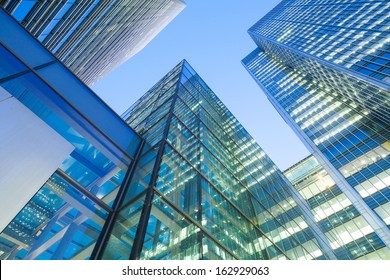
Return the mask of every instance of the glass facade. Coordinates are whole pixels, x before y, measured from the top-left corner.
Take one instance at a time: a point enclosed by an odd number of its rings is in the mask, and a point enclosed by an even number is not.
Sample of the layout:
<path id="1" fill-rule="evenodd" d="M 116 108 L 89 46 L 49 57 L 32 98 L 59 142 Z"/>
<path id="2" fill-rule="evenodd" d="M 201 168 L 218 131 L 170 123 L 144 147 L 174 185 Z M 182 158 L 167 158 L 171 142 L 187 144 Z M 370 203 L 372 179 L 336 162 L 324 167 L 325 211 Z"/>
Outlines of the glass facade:
<path id="1" fill-rule="evenodd" d="M 125 113 L 122 120 L 37 40 L 3 10 L 0 10 L 0 21 L 5 28 L 0 29 L 0 107 L 10 99 L 29 112 L 48 130 L 59 137 L 72 148 L 64 158 L 37 188 L 35 192 L 0 233 L 0 259 L 249 259 L 335 259 L 335 253 L 309 210 L 309 206 L 246 131 L 187 62 L 183 61 L 163 78 Z M 20 164 L 36 172 L 41 168 L 41 163 L 23 155 Z M 20 145 L 38 142 L 43 135 L 33 135 L 32 139 L 18 139 Z M 17 175 L 29 188 L 34 182 L 22 171 Z M 14 180 L 10 180 L 11 185 L 0 185 L 0 190 L 11 189 Z M 1 139 L 9 137 L 10 131 L 2 131 Z M 2 153 L 2 164 L 8 162 Z M 8 121 L 19 116 L 17 111 Z M 12 149 L 9 154 L 21 153 Z"/>
<path id="2" fill-rule="evenodd" d="M 0 24 L 8 28 L 0 28 L 0 90 L 7 98 L 1 98 L 0 105 L 3 111 L 9 100 L 24 108 L 28 108 L 42 124 L 73 148 L 56 170 L 38 190 L 16 216 L 0 233 L 0 259 L 89 259 L 106 221 L 113 211 L 113 204 L 126 173 L 133 163 L 142 140 L 132 129 L 58 60 L 3 10 L 0 10 Z M 29 139 L 19 139 L 21 145 L 44 141 L 44 135 L 35 135 Z M 17 176 L 32 184 L 33 178 L 25 178 L 27 170 L 21 170 Z M 41 162 L 35 161 L 29 164 L 29 168 L 39 172 Z M 6 138 L 15 132 L 12 127 L 11 131 L 0 131 L 1 138 Z M 10 147 L 1 147 L 2 163 L 6 164 L 5 151 Z M 13 115 L 1 122 L 12 122 L 12 118 L 21 117 Z M 33 160 L 21 157 L 22 162 Z M 19 151 L 13 150 L 10 154 L 16 155 Z M 2 194 L 0 200 L 9 200 Z M 12 188 L 12 180 L 10 185 L 0 187 Z"/>
<path id="3" fill-rule="evenodd" d="M 137 130 L 145 139 L 145 145 L 130 184 L 124 196 L 117 216 L 100 254 L 103 259 L 287 259 L 335 259 L 334 254 L 325 236 L 314 221 L 314 216 L 309 213 L 307 204 L 270 159 L 206 84 L 186 61 L 182 61 L 131 107 L 123 116 L 126 122 Z"/>
<path id="4" fill-rule="evenodd" d="M 314 154 L 282 173 L 185 59 L 177 65 L 120 117 L 116 114 L 64 65 L 59 53 L 73 36 L 92 44 L 80 31 L 116 30 L 101 13 L 109 12 L 113 22 L 119 19 L 127 1 L 0 1 L 13 18 L 4 9 L 0 9 L 0 34 L 0 112 L 9 111 L 6 122 L 31 117 L 26 126 L 35 125 L 42 131 L 32 136 L 23 125 L 0 130 L 1 149 L 0 206 L 14 194 L 15 182 L 22 182 L 33 193 L 4 227 L 0 222 L 0 259 L 137 259 L 148 260 L 321 259 L 390 259 L 390 130 L 388 120 L 388 89 L 387 66 L 382 60 L 375 74 L 362 71 L 368 65 L 340 57 L 346 54 L 333 44 L 349 34 L 351 27 L 342 25 L 353 19 L 349 13 L 359 6 L 368 13 L 361 26 L 354 21 L 354 29 L 370 29 L 380 34 L 363 46 L 360 39 L 349 43 L 358 47 L 347 50 L 353 59 L 369 59 L 356 52 L 365 46 L 364 52 L 385 60 L 388 41 L 383 40 L 389 5 L 383 1 L 340 1 L 345 6 L 329 1 L 307 1 L 284 1 L 251 29 L 250 34 L 259 46 L 243 60 L 243 64 L 265 91 L 269 99 L 283 117 L 305 142 Z M 30 176 L 26 168 L 47 174 L 38 145 L 35 153 L 16 148 L 46 141 L 49 137 L 66 147 L 59 151 L 59 162 L 51 162 L 52 171 L 41 181 Z M 57 36 L 54 30 L 75 27 L 52 54 L 45 47 L 50 38 Z M 314 13 L 320 4 L 329 14 L 344 15 L 345 22 L 338 17 L 319 17 L 319 25 L 311 24 L 309 13 Z M 322 44 L 300 45 L 300 37 L 312 36 L 312 42 L 323 42 L 332 53 L 324 57 L 318 48 Z M 19 171 L 11 180 L 4 170 L 10 155 L 21 155 L 12 172 Z M 301 16 L 301 30 L 292 30 L 290 14 L 295 12 Z M 80 49 L 80 59 L 73 60 L 84 64 L 88 50 Z M 71 12 L 80 17 L 74 22 L 65 21 Z M 102 26 L 94 26 L 90 21 L 94 16 L 98 17 Z M 87 65 L 88 69 L 99 71 L 97 66 Z M 157 8 L 163 13 L 165 5 Z M 76 40 L 69 45 L 78 46 Z M 48 19 L 58 16 L 57 21 Z M 339 26 L 326 29 L 333 24 Z"/>
<path id="5" fill-rule="evenodd" d="M 84 82 L 90 85 L 135 54 L 154 38 L 168 23 L 184 9 L 185 5 L 181 0 L 156 0 L 152 1 L 138 0 L 89 0 L 81 1 L 71 0 L 67 1 L 37 0 L 9 0 L 0 2 L 0 6 L 13 15 L 15 19 L 33 35 Z"/>
<path id="6" fill-rule="evenodd" d="M 381 252 L 388 250 L 390 245 L 389 217 L 390 181 L 390 161 L 388 156 L 390 152 L 390 131 L 389 106 L 390 100 L 388 67 L 390 62 L 386 57 L 390 53 L 388 36 L 390 7 L 388 1 L 283 1 L 248 31 L 258 47 L 243 60 L 243 64 L 281 115 L 302 140 L 333 179 L 344 203 L 351 204 L 361 217 L 353 223 L 368 230 L 344 241 L 345 257 L 354 258 L 389 257 Z M 367 63 L 379 64 L 369 73 Z M 371 242 L 378 242 L 377 246 L 366 246 Z M 326 215 L 321 214 L 318 218 L 325 219 Z M 339 207 L 336 213 L 344 211 Z"/>
<path id="7" fill-rule="evenodd" d="M 386 123 L 390 123 L 390 49 L 389 28 L 390 3 L 386 0 L 380 1 L 376 0 L 340 1 L 324 0 L 318 1 L 295 0 L 291 1 L 283 1 L 269 13 L 247 31 L 260 49 L 269 55 L 273 55 L 295 69 L 308 75 L 318 82 L 319 87 L 337 92 L 339 96 L 355 103 Z"/>
<path id="8" fill-rule="evenodd" d="M 310 156 L 284 172 L 285 175 L 308 203 L 313 214 L 321 229 L 325 233 L 331 244 L 338 259 L 390 259 L 390 250 L 379 240 L 377 235 L 372 229 L 364 220 L 357 209 L 341 190 L 325 169 L 317 161 L 314 156 Z"/>

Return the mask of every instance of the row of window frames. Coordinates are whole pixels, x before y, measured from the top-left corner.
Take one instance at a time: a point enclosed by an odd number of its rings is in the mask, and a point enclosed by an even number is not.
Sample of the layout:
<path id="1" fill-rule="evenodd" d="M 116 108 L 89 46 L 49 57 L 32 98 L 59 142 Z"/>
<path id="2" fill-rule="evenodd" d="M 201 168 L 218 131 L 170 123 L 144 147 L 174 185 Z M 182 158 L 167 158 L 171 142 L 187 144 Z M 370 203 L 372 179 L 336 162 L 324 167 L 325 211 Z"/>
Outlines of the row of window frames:
<path id="1" fill-rule="evenodd" d="M 294 104 L 295 102 L 295 98 L 289 94 L 286 94 L 281 97 L 284 100 L 278 100 L 278 102 L 282 104 L 284 108 L 288 107 L 293 108 L 300 106 L 304 103 L 309 101 L 310 100 L 306 98 L 304 102 L 298 104 Z M 306 107 L 304 111 L 297 116 L 298 117 L 301 115 L 305 114 L 305 111 L 310 110 L 310 108 L 313 106 L 307 106 L 307 109 Z M 314 106 L 320 102 L 322 101 L 317 101 L 319 102 L 314 102 L 313 105 Z M 330 116 L 331 112 L 328 112 L 330 113 L 324 116 L 325 117 Z M 320 122 L 323 118 L 323 117 L 317 121 Z M 313 116 L 311 118 L 315 116 L 313 114 Z M 275 89 L 277 90 L 276 86 Z M 314 94 L 313 97 L 315 96 Z M 302 121 L 304 121 L 303 119 Z"/>
<path id="2" fill-rule="evenodd" d="M 79 26 L 82 21 L 88 16 L 91 11 L 97 4 L 93 4 L 93 5 L 89 7 L 87 11 L 83 11 L 80 9 L 69 9 L 66 13 L 73 13 L 71 16 L 70 21 L 63 17 L 53 28 L 45 38 L 43 44 L 55 54 L 59 49 L 68 39 Z M 84 27 L 84 29 L 90 27 L 89 25 Z M 65 33 L 64 30 L 66 28 L 68 29 Z M 54 35 L 58 34 L 58 36 Z M 49 36 L 51 37 L 46 37 Z"/>
<path id="3" fill-rule="evenodd" d="M 34 19 L 30 19 L 24 18 L 26 19 L 22 21 L 22 24 L 29 30 L 32 28 L 31 24 L 35 24 L 36 22 L 41 21 L 42 23 L 42 21 L 41 17 L 43 13 L 46 13 L 47 9 L 41 9 L 38 14 L 34 15 Z M 39 36 L 46 28 L 42 30 L 38 30 L 37 32 L 35 32 L 34 36 Z M 80 14 L 82 12 L 81 10 L 77 12 Z M 28 24 L 30 25 L 27 25 Z M 68 33 L 69 35 L 69 32 Z"/>
<path id="4" fill-rule="evenodd" d="M 390 61 L 386 61 L 387 58 L 388 57 L 390 56 L 390 52 L 388 55 L 388 52 L 383 52 L 383 57 L 379 57 L 378 55 L 377 59 L 383 59 L 384 62 L 385 60 L 388 66 L 377 65 L 377 64 L 369 62 L 370 63 L 366 65 L 370 65 L 370 67 L 377 68 L 380 70 L 374 72 L 376 73 L 376 74 L 384 76 L 385 74 L 390 73 Z M 335 58 L 337 56 L 341 56 L 341 54 L 339 55 L 335 54 Z M 373 71 L 369 69 L 368 69 L 366 70 Z M 381 77 L 377 77 L 380 79 L 381 79 Z M 371 72 L 368 74 L 372 74 Z M 382 67 L 382 68 L 379 67 L 383 66 Z M 361 72 L 363 71 L 358 71 Z"/>
<path id="5" fill-rule="evenodd" d="M 378 75 L 383 75 L 377 78 L 380 79 L 381 79 L 382 76 L 387 73 L 390 72 L 390 67 L 384 67 L 381 69 L 379 69 L 383 72 L 374 72 Z M 329 74 L 325 71 L 321 71 L 321 75 L 324 77 L 327 77 L 332 79 L 337 76 L 333 75 L 327 75 Z M 356 88 L 356 82 L 354 81 L 350 81 L 352 82 L 349 82 L 345 85 L 350 85 L 348 86 L 352 87 Z M 366 84 L 364 88 L 360 88 L 362 87 L 360 86 L 364 84 L 359 85 L 360 89 L 366 92 L 367 90 L 367 86 Z M 342 76 L 345 78 L 350 78 L 347 76 Z M 372 98 L 371 100 L 370 98 L 371 102 L 373 102 Z M 381 102 L 381 100 L 378 100 L 378 102 Z M 371 87 L 369 90 L 372 91 Z M 372 97 L 373 97 L 376 95 L 374 94 Z M 319 71 L 321 70 L 319 69 L 318 69 Z M 309 67 L 308 65 L 307 67 Z M 375 90 L 374 92 L 376 92 Z"/>
<path id="6" fill-rule="evenodd" d="M 322 45 L 316 43 L 316 45 L 312 44 L 313 43 L 302 42 L 300 49 L 306 46 L 311 46 L 316 49 L 309 49 L 304 53 L 314 53 L 314 55 L 323 58 L 327 56 L 336 51 L 336 49 L 342 47 L 342 49 L 333 54 L 331 58 L 338 58 L 348 54 L 348 56 L 344 61 L 349 61 L 355 59 L 360 56 L 362 56 L 361 60 L 371 61 L 379 58 L 384 60 L 380 63 L 384 65 L 389 63 L 390 59 L 388 53 L 390 52 L 388 48 L 383 47 L 377 49 L 373 55 L 367 55 L 367 51 L 369 51 L 372 44 L 366 44 L 363 48 L 359 49 L 354 49 L 354 47 L 360 46 L 357 44 L 352 44 L 349 46 L 342 46 L 345 44 L 342 42 L 335 45 L 330 45 L 326 44 Z M 351 51 L 354 54 L 351 57 Z"/>
<path id="7" fill-rule="evenodd" d="M 137 16 L 136 14 L 135 16 L 139 17 L 140 13 L 142 17 L 143 16 L 143 12 L 149 8 L 147 7 L 143 7 L 145 8 L 141 11 L 137 12 Z M 88 15 L 84 15 L 81 19 L 85 18 L 85 17 L 89 16 L 89 13 L 86 14 Z M 68 53 L 72 51 L 73 50 L 65 50 L 67 54 Z M 122 18 L 126 16 L 126 14 L 123 15 L 122 13 Z M 89 29 L 90 29 L 90 26 L 85 26 Z M 137 23 L 140 25 L 141 25 L 141 23 Z"/>
<path id="8" fill-rule="evenodd" d="M 322 50 L 319 48 L 324 48 L 330 47 L 334 48 L 341 47 L 345 42 L 351 41 L 351 45 L 359 46 L 360 43 L 366 43 L 365 38 L 374 34 L 377 35 L 375 39 L 370 41 L 370 45 L 376 43 L 382 39 L 386 39 L 388 37 L 384 33 L 376 32 L 365 32 L 364 36 L 360 38 L 355 38 L 356 34 L 357 33 L 362 31 L 356 29 L 356 32 L 349 34 L 347 38 L 343 30 L 334 30 L 338 32 L 334 34 L 328 33 L 328 30 L 322 30 L 317 27 L 317 30 L 312 31 L 304 29 L 297 31 L 288 43 L 290 46 L 293 42 L 294 44 L 301 48 L 307 45 L 308 40 L 308 36 L 314 37 L 317 39 L 323 35 L 333 36 L 332 41 L 326 38 L 328 41 L 322 43 L 322 46 L 317 44 L 315 45 L 318 49 L 317 51 Z M 330 45 L 334 43 L 337 42 L 335 45 Z M 306 34 L 306 36 L 302 36 Z M 347 29 L 344 30 L 347 31 Z"/>
<path id="9" fill-rule="evenodd" d="M 312 13 L 312 11 L 308 13 L 307 12 L 308 18 L 302 17 L 303 13 L 299 13 L 299 19 L 300 21 L 304 20 L 308 21 L 312 21 L 313 17 L 316 17 L 316 22 L 324 25 L 330 28 L 337 29 L 332 26 L 337 26 L 337 24 L 344 21 L 343 27 L 351 27 L 356 28 L 369 27 L 378 20 L 383 20 L 379 23 L 376 23 L 376 26 L 380 27 L 383 26 L 387 26 L 388 20 L 383 18 L 384 14 L 377 15 L 371 16 L 368 22 L 359 23 L 353 21 L 349 22 L 345 22 L 345 19 L 350 18 L 353 12 L 346 13 L 344 14 L 348 15 L 343 17 L 340 13 L 336 19 L 337 20 L 327 21 L 322 21 L 322 19 L 329 19 L 329 11 L 325 13 L 323 11 L 319 11 L 318 15 Z M 292 17 L 294 17 L 292 21 L 296 21 L 296 15 L 293 14 Z M 286 21 L 286 19 L 275 19 L 281 21 Z M 308 22 L 304 24 L 308 24 Z M 355 24 L 359 24 L 358 26 Z"/>
<path id="10" fill-rule="evenodd" d="M 365 141 L 366 141 L 372 138 L 370 137 L 364 140 Z M 347 130 L 350 132 L 351 132 L 349 129 Z M 338 139 L 337 141 L 339 142 Z"/>
<path id="11" fill-rule="evenodd" d="M 314 35 L 314 33 L 320 35 L 324 34 L 329 35 L 335 35 L 328 32 L 336 33 L 336 32 L 340 33 L 340 31 L 344 30 L 348 30 L 348 27 L 342 27 L 320 26 L 316 25 L 298 30 L 298 33 L 294 33 L 293 38 L 298 39 L 304 39 L 304 36 L 298 37 L 298 34 L 305 34 L 309 33 Z M 280 27 L 285 29 L 294 27 L 296 23 L 292 22 L 289 25 L 281 27 L 280 24 L 276 23 L 269 25 L 263 27 L 264 30 L 257 30 L 262 36 L 271 37 L 276 35 L 279 36 L 280 34 Z M 378 33 L 378 36 L 382 36 L 380 32 L 385 32 L 382 30 L 384 27 L 388 27 L 390 20 L 385 20 L 377 26 L 380 27 L 380 30 L 367 31 L 365 35 L 370 35 L 374 33 Z M 339 38 L 343 40 L 346 40 L 345 34 L 337 34 L 332 40 Z M 364 24 L 358 28 L 363 29 L 368 27 L 373 24 Z M 356 32 L 360 32 L 362 30 L 356 29 Z M 350 38 L 351 39 L 354 37 Z"/>
<path id="12" fill-rule="evenodd" d="M 388 38 L 384 32 L 378 31 L 374 31 L 358 30 L 360 29 L 353 30 L 346 28 L 329 28 L 325 26 L 313 26 L 313 27 L 300 29 L 291 35 L 291 39 L 288 35 L 286 38 L 291 40 L 290 42 L 304 43 L 308 41 L 313 41 L 316 39 L 323 38 L 328 41 L 328 45 L 335 43 L 343 43 L 348 42 L 356 44 L 366 42 L 365 38 L 370 37 L 368 36 L 376 35 L 374 39 L 370 41 L 370 44 L 375 43 L 379 40 Z M 290 26 L 283 27 L 292 29 L 296 26 L 291 23 Z M 279 29 L 279 33 L 275 33 L 275 35 L 281 34 Z M 361 35 L 361 37 L 356 37 L 357 35 Z M 299 40 L 305 40 L 303 41 L 297 41 Z M 360 33 L 364 32 L 364 34 Z M 387 26 L 388 24 L 384 25 Z"/>
<path id="13" fill-rule="evenodd" d="M 325 51 L 329 52 L 333 52 L 337 48 L 343 47 L 343 49 L 338 52 L 342 55 L 349 51 L 353 51 L 357 53 L 357 54 L 366 55 L 366 53 L 364 50 L 376 43 L 379 43 L 381 39 L 386 39 L 387 36 L 378 35 L 374 40 L 371 40 L 369 44 L 365 44 L 361 50 L 355 50 L 352 48 L 360 46 L 360 43 L 366 43 L 366 36 L 362 37 L 364 39 L 358 39 L 351 35 L 351 38 L 347 38 L 342 34 L 338 35 L 330 41 L 327 41 L 319 43 L 317 42 L 318 36 L 314 39 L 310 41 L 304 37 L 298 37 L 296 33 L 293 40 L 286 43 L 286 44 L 291 45 L 295 45 L 298 49 L 302 50 L 304 47 L 311 46 L 314 48 L 315 53 L 319 53 L 322 52 L 321 57 L 326 55 Z M 377 52 L 383 51 L 384 53 L 389 52 L 384 48 L 378 48 Z M 343 45 L 349 41 L 351 41 L 350 46 L 345 46 Z M 335 44 L 333 43 L 338 42 Z"/>
<path id="14" fill-rule="evenodd" d="M 325 5 L 322 2 L 321 4 L 313 5 L 312 4 L 299 6 L 301 8 L 284 8 L 273 11 L 275 12 L 268 13 L 264 20 L 268 20 L 272 19 L 277 20 L 281 20 L 285 21 L 291 19 L 296 19 L 296 15 L 299 14 L 299 20 L 303 20 L 307 19 L 312 20 L 314 15 L 319 23 L 323 19 L 329 19 L 329 14 L 331 13 L 337 15 L 325 23 L 334 25 L 338 21 L 343 21 L 354 15 L 359 11 L 362 11 L 362 5 L 358 3 L 348 3 L 346 7 L 346 3 L 342 3 L 342 11 L 340 8 L 341 3 L 334 7 L 334 9 L 327 9 L 325 14 L 322 9 L 317 8 Z M 382 1 L 383 5 L 378 5 L 368 11 L 364 8 L 365 21 L 369 15 L 369 21 L 363 23 L 368 23 L 383 18 L 387 9 L 385 8 L 389 5 Z"/>
<path id="15" fill-rule="evenodd" d="M 281 9 L 284 11 L 289 11 L 289 13 L 299 12 L 300 13 L 307 13 L 311 15 L 315 12 L 321 15 L 321 9 L 317 9 L 320 7 L 330 7 L 335 9 L 333 10 L 340 10 L 340 7 L 342 7 L 344 13 L 350 14 L 350 12 L 359 10 L 362 6 L 360 5 L 368 2 L 365 0 L 355 1 L 353 2 L 349 1 L 350 2 L 344 1 L 344 3 L 335 3 L 332 1 L 327 1 L 327 3 L 322 2 L 314 4 L 311 2 L 305 1 L 301 2 L 297 1 L 293 2 L 286 2 Z M 371 1 L 369 2 L 384 3 L 384 5 L 378 5 L 373 9 L 383 9 L 383 6 L 387 7 L 385 1 Z M 273 11 L 271 15 L 276 14 L 281 10 L 279 9 Z"/>

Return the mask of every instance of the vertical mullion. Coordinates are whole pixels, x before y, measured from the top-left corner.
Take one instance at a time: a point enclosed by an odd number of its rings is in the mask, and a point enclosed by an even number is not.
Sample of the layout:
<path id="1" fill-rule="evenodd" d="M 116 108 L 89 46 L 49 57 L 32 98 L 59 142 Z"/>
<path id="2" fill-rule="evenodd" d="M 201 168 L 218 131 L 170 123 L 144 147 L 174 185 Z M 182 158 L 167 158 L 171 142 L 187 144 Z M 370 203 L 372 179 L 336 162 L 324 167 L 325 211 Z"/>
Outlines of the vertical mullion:
<path id="1" fill-rule="evenodd" d="M 102 230 L 92 252 L 90 259 L 94 260 L 102 258 L 104 252 L 111 233 L 114 225 L 121 205 L 125 196 L 126 191 L 127 191 L 136 169 L 137 164 L 139 161 L 141 156 L 141 152 L 143 149 L 145 143 L 144 139 L 140 144 L 137 153 L 130 169 L 127 173 L 120 187 L 112 208 L 114 211 L 110 212 L 105 222 Z"/>
<path id="2" fill-rule="evenodd" d="M 198 202 L 198 220 L 199 224 L 202 224 L 203 215 L 202 198 L 202 179 L 201 174 L 198 174 L 197 177 Z M 201 158 L 202 154 L 201 155 L 202 150 L 201 133 L 201 123 L 200 116 L 201 116 L 200 112 L 202 109 L 200 105 L 199 107 L 197 116 L 198 118 L 198 139 L 199 143 L 198 148 L 198 156 L 199 168 L 199 172 L 201 172 L 202 168 L 201 164 L 202 164 Z M 200 259 L 204 260 L 203 251 L 203 232 L 199 231 L 198 235 L 200 250 Z"/>
<path id="3" fill-rule="evenodd" d="M 154 187 L 155 187 L 163 157 L 167 139 L 171 123 L 173 117 L 173 113 L 177 99 L 180 81 L 179 77 L 176 88 L 176 92 L 173 97 L 171 106 L 168 114 L 166 126 L 164 132 L 158 153 L 156 159 L 155 164 L 153 168 L 152 175 L 149 185 L 145 199 L 139 223 L 137 228 L 135 240 L 134 241 L 129 259 L 134 260 L 139 259 L 142 251 L 143 246 L 149 220 L 151 211 L 154 194 Z"/>

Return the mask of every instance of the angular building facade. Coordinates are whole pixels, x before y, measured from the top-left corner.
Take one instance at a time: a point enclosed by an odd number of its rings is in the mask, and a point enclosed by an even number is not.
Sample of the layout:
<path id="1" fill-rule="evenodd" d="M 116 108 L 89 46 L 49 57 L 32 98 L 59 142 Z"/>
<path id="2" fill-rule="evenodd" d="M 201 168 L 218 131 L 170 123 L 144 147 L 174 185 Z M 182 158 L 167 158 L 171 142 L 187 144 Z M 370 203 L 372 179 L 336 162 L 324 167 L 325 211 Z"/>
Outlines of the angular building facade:
<path id="1" fill-rule="evenodd" d="M 386 0 L 378 1 L 369 0 L 349 1 L 348 0 L 336 2 L 332 0 L 313 1 L 299 0 L 283 1 L 257 23 L 248 30 L 248 32 L 257 45 L 266 53 L 277 57 L 285 63 L 297 70 L 310 76 L 319 83 L 321 87 L 338 92 L 340 97 L 351 103 L 355 103 L 375 117 L 387 123 L 390 123 L 390 110 L 389 91 L 390 77 L 389 54 L 390 50 L 389 25 L 390 4 Z"/>
<path id="2" fill-rule="evenodd" d="M 285 119 L 305 141 L 317 159 L 310 157 L 282 173 L 214 93 L 186 61 L 182 61 L 143 96 L 120 118 L 56 57 L 14 19 L 33 16 L 33 7 L 47 7 L 34 16 L 47 16 L 43 11 L 51 11 L 62 1 L 0 1 L 16 18 L 0 10 L 0 33 L 0 214 L 0 259 L 145 259 L 211 259 L 220 260 L 243 259 L 389 259 L 389 126 L 386 120 L 386 88 L 380 86 L 389 81 L 362 73 L 353 76 L 353 70 L 335 75 L 340 79 L 330 85 L 328 79 L 337 78 L 326 72 L 327 79 L 318 80 L 313 73 L 304 73 L 299 63 L 305 58 L 283 52 L 284 45 L 272 47 L 258 38 L 259 47 L 244 60 L 244 64 L 267 93 L 268 97 Z M 335 89 L 344 76 L 357 81 L 346 85 L 353 92 Z M 384 44 L 371 53 L 386 58 L 383 53 Z M 301 1 L 291 1 L 277 7 L 274 12 Z M 86 5 L 94 1 L 68 1 L 69 4 Z M 359 90 L 363 75 L 367 76 L 366 88 Z M 363 93 L 374 94 L 362 101 Z M 384 102 L 374 106 L 375 97 Z M 331 69 L 330 62 L 320 69 Z M 286 57 L 299 60 L 296 65 Z M 33 4 L 30 8 L 16 3 Z M 331 71 L 342 71 L 336 67 Z"/>
<path id="3" fill-rule="evenodd" d="M 0 21 L 5 28 L 0 28 L 0 111 L 1 115 L 0 210 L 2 214 L 0 233 L 0 259 L 293 259 L 335 259 L 329 243 L 310 213 L 308 204 L 300 197 L 280 171 L 191 67 L 184 60 L 158 83 L 123 116 L 125 122 L 118 116 L 37 40 L 3 10 L 0 10 Z"/>
<path id="4" fill-rule="evenodd" d="M 184 9 L 185 5 L 181 0 L 155 0 L 151 1 L 141 0 L 134 1 L 130 0 L 90 0 L 82 1 L 78 0 L 58 1 L 46 0 L 42 1 L 18 0 L 0 1 L 0 5 L 17 20 L 50 51 L 59 59 L 83 81 L 88 85 L 92 84 L 145 47 L 164 27 Z"/>
<path id="5" fill-rule="evenodd" d="M 181 259 L 332 259 L 336 258 L 325 236 L 314 221 L 307 204 L 270 159 L 206 84 L 187 62 L 183 61 L 173 69 L 124 114 L 125 121 L 145 138 L 145 145 L 128 189 L 121 202 L 121 206 L 104 244 L 98 254 L 99 258 L 108 259 Z"/>
<path id="6" fill-rule="evenodd" d="M 370 229 L 353 236 L 345 246 L 356 247 L 357 251 L 353 258 L 373 256 L 372 252 L 377 252 L 376 256 L 383 257 L 382 251 L 389 251 L 390 241 L 390 157 L 390 122 L 389 117 L 390 91 L 390 51 L 389 26 L 390 4 L 386 1 L 295 1 L 283 1 L 248 31 L 258 47 L 242 61 L 244 66 L 263 90 L 270 101 L 284 119 L 297 134 L 332 178 L 339 189 L 354 206 L 364 221 L 363 225 L 354 221 L 354 226 L 365 228 L 367 224 Z M 359 246 L 360 242 L 375 242 L 372 233 L 380 242 L 380 246 Z M 339 232 L 339 239 L 343 240 L 345 236 Z"/>
<path id="7" fill-rule="evenodd" d="M 94 247 L 106 223 L 112 214 L 120 187 L 125 180 L 127 171 L 131 169 L 143 140 L 111 109 L 54 56 L 4 11 L 0 9 L 0 180 L 0 259 L 90 259 Z"/>

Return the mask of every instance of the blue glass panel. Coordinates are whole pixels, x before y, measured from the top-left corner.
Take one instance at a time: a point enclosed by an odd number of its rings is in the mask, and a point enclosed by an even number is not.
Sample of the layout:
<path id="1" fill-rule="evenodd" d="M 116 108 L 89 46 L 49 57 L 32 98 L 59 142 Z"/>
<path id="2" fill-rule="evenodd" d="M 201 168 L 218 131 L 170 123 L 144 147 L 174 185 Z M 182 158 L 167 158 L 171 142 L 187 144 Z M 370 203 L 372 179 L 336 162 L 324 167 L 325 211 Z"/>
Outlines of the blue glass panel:
<path id="1" fill-rule="evenodd" d="M 91 142 L 94 146 L 99 147 L 110 160 L 118 162 L 118 158 L 124 162 L 124 168 L 129 165 L 130 159 L 123 158 L 123 153 L 119 150 L 99 132 L 92 126 L 90 122 L 73 109 L 70 105 L 61 98 L 56 93 L 33 74 L 29 73 L 2 84 L 3 87 L 42 119 L 46 122 L 77 148 L 81 153 L 90 154 L 91 152 L 88 147 Z M 96 152 L 92 151 L 92 155 Z"/>
<path id="2" fill-rule="evenodd" d="M 134 175 L 127 190 L 125 195 L 124 202 L 125 203 L 131 200 L 137 195 L 149 187 L 150 182 L 157 154 L 156 148 L 154 148 L 148 152 L 141 157 L 138 162 L 135 170 Z"/>
<path id="3" fill-rule="evenodd" d="M 41 34 L 38 38 L 41 42 L 44 40 L 49 33 L 54 27 L 58 22 L 60 20 L 56 19 L 53 19 L 44 31 L 45 32 Z"/>
<path id="4" fill-rule="evenodd" d="M 12 18 L 7 14 L 4 10 L 0 9 L 0 22 L 8 28 L 0 28 L 0 36 L 2 43 L 10 49 L 24 62 L 31 67 L 35 67 L 55 60 L 54 56 L 49 53 L 40 43 L 25 30 Z"/>
<path id="5" fill-rule="evenodd" d="M 134 156 L 138 148 L 140 141 L 140 139 L 132 129 L 99 98 L 86 86 L 79 80 L 65 67 L 58 63 L 53 64 L 38 70 L 42 77 L 49 82 L 51 86 L 59 92 L 65 99 L 76 107 L 89 119 L 107 135 L 131 155 Z"/>
<path id="6" fill-rule="evenodd" d="M 72 5 L 74 2 L 74 0 L 67 2 L 56 15 L 55 17 L 45 29 L 39 38 L 40 41 L 43 41 L 46 37 L 53 29 L 56 25 L 62 18 Z"/>
<path id="7" fill-rule="evenodd" d="M 31 9 L 35 4 L 38 1 L 36 0 L 31 0 L 29 1 L 23 1 L 18 5 L 16 9 L 12 14 L 14 18 L 21 22 Z"/>
<path id="8" fill-rule="evenodd" d="M 26 67 L 18 60 L 11 54 L 1 45 L 0 46 L 0 79 L 2 79 L 11 75 L 27 70 L 27 67 Z"/>
<path id="9" fill-rule="evenodd" d="M 131 162 L 131 159 L 122 157 L 122 153 L 115 154 L 108 149 L 110 144 L 104 137 L 95 132 L 88 122 L 77 113 L 52 90 L 33 74 L 29 73 L 2 84 L 2 86 L 12 94 L 73 145 L 75 149 L 70 156 L 61 164 L 61 169 L 77 182 L 95 194 L 99 193 L 101 197 L 108 193 L 99 191 L 101 185 L 111 178 L 105 176 L 118 167 L 125 171 Z M 115 188 L 119 187 L 124 176 L 119 176 L 116 180 Z M 111 177 L 116 173 L 114 172 Z"/>
<path id="10" fill-rule="evenodd" d="M 372 209 L 373 209 L 383 204 L 388 202 L 388 198 L 390 197 L 390 187 L 388 187 L 384 189 L 375 193 L 368 197 L 364 198 L 364 202 Z"/>

